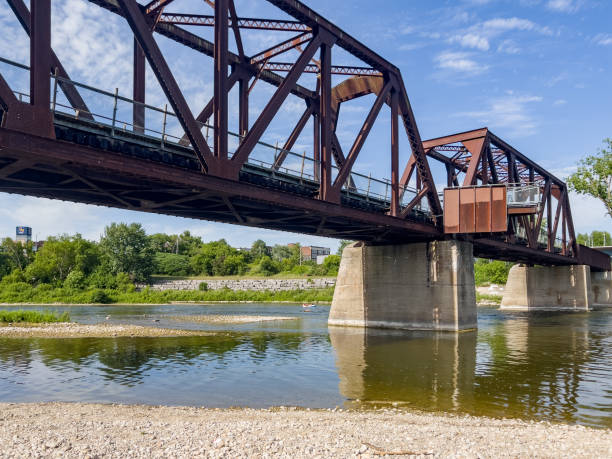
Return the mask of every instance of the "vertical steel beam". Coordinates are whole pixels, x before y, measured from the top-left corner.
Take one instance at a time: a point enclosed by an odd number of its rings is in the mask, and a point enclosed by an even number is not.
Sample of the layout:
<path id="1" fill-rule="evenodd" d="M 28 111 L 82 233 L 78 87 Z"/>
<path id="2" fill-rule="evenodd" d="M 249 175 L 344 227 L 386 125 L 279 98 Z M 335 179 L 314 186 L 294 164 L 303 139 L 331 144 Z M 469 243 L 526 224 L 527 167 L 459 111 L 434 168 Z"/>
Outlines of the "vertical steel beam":
<path id="1" fill-rule="evenodd" d="M 331 199 L 332 175 L 332 124 L 331 93 L 332 89 L 331 82 L 331 57 L 332 49 L 328 44 L 323 44 L 320 51 L 321 67 L 320 81 L 321 83 L 320 95 L 321 135 L 320 140 L 321 144 L 320 183 L 320 187 L 319 198 L 326 201 Z M 339 194 L 333 198 L 339 202 Z"/>
<path id="2" fill-rule="evenodd" d="M 227 159 L 228 155 L 228 32 L 229 10 L 229 0 L 216 0 L 214 5 L 215 9 L 215 24 L 214 31 L 215 35 L 214 52 L 214 153 L 216 157 L 223 159 Z"/>
<path id="3" fill-rule="evenodd" d="M 145 109 L 144 105 L 145 101 L 146 61 L 145 55 L 137 40 L 134 37 L 133 52 L 133 108 L 133 132 L 144 133 L 145 129 Z"/>
<path id="4" fill-rule="evenodd" d="M 313 172 L 315 181 L 320 183 L 320 163 L 321 159 L 320 154 L 320 146 L 321 130 L 320 115 L 318 109 L 313 113 L 313 152 L 314 168 Z"/>
<path id="5" fill-rule="evenodd" d="M 399 215 L 400 204 L 399 181 L 399 96 L 396 89 L 394 88 L 391 94 L 391 190 L 390 215 L 395 216 Z"/>
<path id="6" fill-rule="evenodd" d="M 35 106 L 49 110 L 50 98 L 51 51 L 51 0 L 31 0 L 31 9 L 30 26 L 31 30 L 30 43 L 30 103 Z"/>
<path id="7" fill-rule="evenodd" d="M 547 248 L 549 252 L 553 252 L 554 248 L 554 237 L 552 233 L 552 224 L 553 226 L 552 217 L 552 195 L 551 191 L 552 187 L 549 186 L 547 196 L 547 232 L 548 246 Z"/>
<path id="8" fill-rule="evenodd" d="M 93 120 L 93 118 L 87 106 L 74 85 L 70 81 L 59 80 L 58 83 L 72 107 L 80 111 L 79 116 L 83 118 Z M 23 0 L 7 0 L 10 6 L 26 33 L 30 36 L 31 32 L 30 21 L 31 23 L 31 14 Z M 51 49 L 51 64 L 56 70 L 59 77 L 70 80 L 69 76 L 54 52 Z"/>
<path id="9" fill-rule="evenodd" d="M 247 75 L 239 80 L 239 133 L 241 137 L 241 142 L 249 129 L 249 81 L 250 79 Z"/>

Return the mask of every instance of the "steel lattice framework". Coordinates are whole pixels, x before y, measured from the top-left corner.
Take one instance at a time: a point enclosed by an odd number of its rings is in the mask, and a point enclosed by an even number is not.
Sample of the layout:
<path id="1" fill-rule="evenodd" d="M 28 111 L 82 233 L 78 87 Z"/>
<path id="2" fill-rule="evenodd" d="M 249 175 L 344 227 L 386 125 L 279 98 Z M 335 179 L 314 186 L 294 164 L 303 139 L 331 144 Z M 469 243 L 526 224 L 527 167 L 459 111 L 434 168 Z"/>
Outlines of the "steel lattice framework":
<path id="1" fill-rule="evenodd" d="M 443 163 L 446 173 L 441 182 L 450 186 L 483 184 L 504 183 L 539 185 L 543 198 L 537 214 L 512 217 L 508 234 L 479 234 L 460 236 L 473 242 L 476 255 L 543 264 L 572 264 L 584 262 L 598 269 L 609 269 L 609 259 L 577 244 L 565 184 L 485 129 L 422 142 L 400 70 L 363 44 L 297 0 L 258 0 L 275 7 L 286 19 L 240 17 L 232 0 L 201 1 L 201 13 L 172 11 L 174 0 L 158 0 L 142 4 L 134 0 L 88 0 L 125 20 L 134 35 L 132 98 L 98 92 L 115 100 L 132 103 L 131 128 L 117 129 L 114 113 L 111 122 L 92 111 L 81 92 L 96 89 L 73 81 L 51 48 L 51 0 L 31 0 L 31 12 L 22 0 L 6 0 L 30 38 L 30 66 L 21 66 L 29 71 L 30 89 L 27 102 L 20 100 L 0 73 L 0 105 L 3 115 L 0 131 L 0 191 L 4 191 L 277 229 L 384 243 L 422 241 L 444 238 L 441 222 L 443 208 L 429 161 Z M 193 113 L 155 37 L 155 33 L 213 59 L 214 95 L 198 114 Z M 389 107 L 390 162 L 391 168 L 383 193 L 376 197 L 360 188 L 354 166 L 384 105 Z M 253 164 L 253 151 L 263 145 L 262 137 L 290 95 L 303 100 L 305 110 L 295 126 L 289 126 L 285 145 L 275 148 L 274 160 L 265 167 Z M 163 112 L 164 122 L 169 114 L 177 119 L 183 133 L 171 143 L 165 131 L 154 140 L 146 123 L 145 110 L 160 110 L 145 104 L 146 62 L 150 66 L 172 110 Z M 374 100 L 348 151 L 344 152 L 336 135 L 341 104 L 369 95 Z M 244 30 L 286 32 L 289 38 L 249 56 L 244 50 Z M 287 170 L 287 158 L 309 121 L 314 128 L 309 158 L 304 153 L 299 177 Z M 257 81 L 275 88 L 257 119 L 249 120 L 250 94 Z M 230 148 L 228 95 L 238 85 L 238 146 Z M 401 135 L 406 137 L 410 158 L 405 166 L 399 163 Z M 337 49 L 360 64 L 334 63 Z M 314 88 L 301 83 L 305 74 L 316 74 Z M 70 105 L 61 109 L 57 102 L 58 88 Z M 304 161 L 312 163 L 312 178 L 304 175 Z M 213 29 L 214 39 L 210 41 L 197 32 Z M 545 218 L 547 243 L 539 241 Z M 554 246 L 560 228 L 563 247 Z M 347 78 L 333 86 L 332 75 Z M 206 139 L 209 128 L 212 132 L 212 145 Z"/>

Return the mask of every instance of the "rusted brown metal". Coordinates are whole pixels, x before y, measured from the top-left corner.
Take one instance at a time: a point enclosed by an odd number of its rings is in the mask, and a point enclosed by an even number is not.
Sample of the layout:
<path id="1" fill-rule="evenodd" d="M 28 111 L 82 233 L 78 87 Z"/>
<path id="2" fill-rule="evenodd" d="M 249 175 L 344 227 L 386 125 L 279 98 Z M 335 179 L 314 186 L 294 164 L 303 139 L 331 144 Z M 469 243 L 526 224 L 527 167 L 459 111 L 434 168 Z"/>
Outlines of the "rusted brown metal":
<path id="1" fill-rule="evenodd" d="M 496 233 L 506 232 L 508 228 L 507 221 L 508 215 L 507 206 L 506 189 L 505 185 L 493 185 L 489 186 L 477 186 L 453 188 L 445 188 L 444 193 L 444 234 Z"/>
<path id="2" fill-rule="evenodd" d="M 230 24 L 233 28 L 235 24 L 238 28 L 245 29 L 263 30 L 274 31 L 289 31 L 302 32 L 311 31 L 310 27 L 298 21 L 287 21 L 270 19 L 252 18 L 238 18 L 237 20 L 232 16 Z M 211 15 L 189 14 L 163 13 L 160 18 L 160 22 L 179 25 L 193 25 L 214 27 L 215 23 L 215 17 Z"/>
<path id="3" fill-rule="evenodd" d="M 57 151 L 42 153 L 40 140 L 21 148 L 6 131 L 18 132 L 24 145 L 46 128 L 48 137 L 53 137 L 53 122 L 39 123 L 41 115 L 51 119 L 48 101 L 50 69 L 67 77 L 57 80 L 74 108 L 91 117 L 83 101 L 50 48 L 50 37 L 45 30 L 50 13 L 32 13 L 32 89 L 33 105 L 18 103 L 0 74 L 0 104 L 5 112 L 0 137 L 8 145 L 0 144 L 0 189 L 137 209 L 157 209 L 166 213 L 210 217 L 223 214 L 223 221 L 249 225 L 368 240 L 376 243 L 441 238 L 440 223 L 454 233 L 502 233 L 475 241 L 475 253 L 487 254 L 498 244 L 518 260 L 575 264 L 583 250 L 577 243 L 565 184 L 485 128 L 422 142 L 399 69 L 297 0 L 263 0 L 283 10 L 292 20 L 239 18 L 233 0 L 206 1 L 214 10 L 214 16 L 171 13 L 164 10 L 173 0 L 158 0 L 142 5 L 133 0 L 88 0 L 127 19 L 137 41 L 134 52 L 134 102 L 144 102 L 144 58 L 148 61 L 185 133 L 180 145 L 191 144 L 206 174 L 199 175 L 216 190 L 200 188 L 188 180 L 180 183 L 181 191 L 162 197 L 136 198 L 143 191 L 117 192 L 104 183 L 125 186 L 138 174 L 121 156 L 112 172 L 118 178 L 102 180 L 109 152 L 86 149 L 90 158 L 105 166 L 83 171 L 66 164 L 53 164 Z M 314 161 L 314 183 L 306 194 L 272 192 L 262 181 L 257 187 L 244 182 L 248 158 L 290 93 L 304 100 L 305 112 L 294 126 L 288 126 L 289 135 L 283 149 L 275 157 L 272 171 L 278 170 L 311 117 L 314 129 L 311 157 Z M 356 161 L 370 130 L 385 103 L 391 107 L 390 138 L 391 181 L 378 215 L 352 208 L 348 203 L 357 192 L 353 178 Z M 154 32 L 214 59 L 215 88 L 213 97 L 195 120 L 154 38 Z M 336 133 L 341 103 L 374 93 L 376 100 L 345 156 Z M 289 30 L 301 34 L 272 48 L 247 57 L 244 53 L 240 29 Z M 529 206 L 534 214 L 508 212 L 502 194 L 507 183 L 539 186 L 542 198 L 538 206 Z M 240 136 L 236 152 L 230 160 L 228 149 L 228 94 L 237 82 L 239 86 L 238 129 Z M 266 82 L 277 88 L 251 127 L 248 119 L 250 90 L 256 81 Z M 490 185 L 457 191 L 457 214 L 444 216 L 435 182 L 458 186 L 460 180 L 466 185 Z M 154 180 L 184 177 L 195 172 L 155 166 L 156 179 L 148 176 L 148 193 L 155 193 Z M 40 168 L 68 174 L 78 185 L 69 190 L 54 182 L 43 182 Z M 410 146 L 407 164 L 399 164 L 399 115 Z M 177 25 L 207 25 L 215 28 L 213 43 Z M 213 153 L 201 133 L 202 123 L 214 115 Z M 333 64 L 339 47 L 364 65 L 348 66 Z M 133 117 L 134 130 L 138 135 L 144 127 L 144 106 L 135 103 Z M 290 49 L 298 50 L 296 62 L 274 62 L 270 59 Z M 22 22 L 28 13 L 21 0 L 7 0 Z M 297 82 L 308 72 L 318 76 L 315 90 Z M 424 213 L 437 224 L 410 225 L 408 220 Z M 434 180 L 430 161 L 442 162 L 444 177 Z M 236 41 L 237 54 L 229 51 L 229 27 Z M 331 75 L 353 76 L 332 87 Z M 414 181 L 416 188 L 410 190 L 411 201 L 405 204 L 406 188 Z M 47 9 L 51 0 L 42 0 L 35 8 Z M 17 172 L 30 181 L 21 182 L 14 177 Z M 455 201 L 449 195 L 443 211 Z M 338 169 L 337 177 L 332 174 L 333 161 Z M 45 116 L 33 111 L 44 106 Z M 257 207 L 260 216 L 248 211 Z M 320 49 L 321 62 L 314 59 Z M 43 164 L 34 164 L 35 158 L 42 159 Z M 555 242 L 560 231 L 561 245 Z"/>
<path id="4" fill-rule="evenodd" d="M 135 132 L 142 133 L 145 131 L 145 104 L 146 80 L 146 58 L 142 49 L 136 40 L 134 38 L 133 51 L 134 55 L 133 70 L 133 98 L 135 103 L 133 105 L 133 129 Z"/>

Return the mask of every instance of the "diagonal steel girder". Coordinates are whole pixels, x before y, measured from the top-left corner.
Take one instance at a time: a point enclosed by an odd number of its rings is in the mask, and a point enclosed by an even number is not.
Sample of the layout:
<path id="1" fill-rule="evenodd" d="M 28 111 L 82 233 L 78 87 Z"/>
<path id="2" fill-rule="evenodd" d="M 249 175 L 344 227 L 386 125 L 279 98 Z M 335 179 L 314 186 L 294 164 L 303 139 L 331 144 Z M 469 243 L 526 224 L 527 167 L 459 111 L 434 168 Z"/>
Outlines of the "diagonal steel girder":
<path id="1" fill-rule="evenodd" d="M 85 102 L 74 85 L 70 82 L 70 78 L 54 51 L 51 49 L 51 65 L 56 68 L 57 74 L 62 79 L 58 79 L 58 84 L 64 93 L 67 99 L 73 108 L 80 111 L 79 116 L 86 119 L 93 120 L 94 119 L 89 110 Z M 31 36 L 31 14 L 23 0 L 6 0 L 28 36 Z"/>
<path id="2" fill-rule="evenodd" d="M 202 167 L 210 173 L 215 163 L 213 155 L 202 134 L 199 126 L 193 116 L 157 44 L 154 39 L 138 3 L 134 0 L 118 0 L 119 5 L 143 51 L 177 117 L 189 139 Z"/>

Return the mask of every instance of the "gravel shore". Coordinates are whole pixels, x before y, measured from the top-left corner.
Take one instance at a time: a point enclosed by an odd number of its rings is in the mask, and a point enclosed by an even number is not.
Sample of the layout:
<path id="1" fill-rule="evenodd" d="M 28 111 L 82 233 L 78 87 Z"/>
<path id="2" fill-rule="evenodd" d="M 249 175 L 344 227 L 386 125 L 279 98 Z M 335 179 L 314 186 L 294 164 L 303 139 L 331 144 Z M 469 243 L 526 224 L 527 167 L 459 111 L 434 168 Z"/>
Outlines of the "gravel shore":
<path id="1" fill-rule="evenodd" d="M 201 331 L 192 331 L 139 326 L 133 325 L 116 325 L 106 324 L 88 325 L 73 323 L 56 323 L 52 324 L 16 324 L 5 326 L 0 326 L 0 338 L 4 337 L 11 338 L 81 338 L 90 337 L 94 338 L 111 337 L 166 337 L 189 336 L 206 336 L 214 334 L 213 332 Z"/>
<path id="2" fill-rule="evenodd" d="M 161 407 L 85 404 L 76 403 L 10 404 L 0 404 L 0 456 L 5 457 L 224 457 L 378 457 L 387 455 L 397 457 L 542 457 L 603 458 L 612 456 L 612 431 L 591 429 L 580 426 L 555 425 L 514 420 L 496 420 L 484 418 L 403 412 L 390 410 L 374 411 L 312 410 L 281 408 L 266 410 L 242 409 L 209 409 L 185 407 Z"/>
<path id="3" fill-rule="evenodd" d="M 299 320 L 299 317 L 295 316 L 292 317 L 288 316 L 259 316 L 237 315 L 222 315 L 207 314 L 203 315 L 181 315 L 168 317 L 172 320 L 184 322 L 190 322 L 212 324 L 237 324 L 256 323 L 274 321 Z"/>

